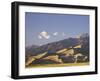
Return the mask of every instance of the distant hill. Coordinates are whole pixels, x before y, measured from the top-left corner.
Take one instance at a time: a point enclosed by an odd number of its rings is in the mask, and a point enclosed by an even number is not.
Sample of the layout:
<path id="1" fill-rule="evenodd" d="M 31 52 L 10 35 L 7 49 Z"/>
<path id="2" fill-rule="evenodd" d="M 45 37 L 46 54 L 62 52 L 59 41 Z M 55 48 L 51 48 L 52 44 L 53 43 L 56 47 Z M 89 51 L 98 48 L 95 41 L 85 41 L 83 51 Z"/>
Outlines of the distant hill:
<path id="1" fill-rule="evenodd" d="M 28 54 L 32 53 L 33 50 L 39 47 L 40 46 L 34 45 L 30 46 L 27 46 L 25 49 L 26 54 L 30 55 Z"/>
<path id="2" fill-rule="evenodd" d="M 49 43 L 45 45 L 39 46 L 34 46 L 34 45 L 30 47 L 27 47 L 26 50 L 26 66 L 34 64 L 48 64 L 55 63 L 53 64 L 58 63 L 69 63 L 80 62 L 84 62 L 89 61 L 89 35 L 87 34 L 83 34 L 81 35 L 76 38 L 69 38 L 55 42 Z"/>

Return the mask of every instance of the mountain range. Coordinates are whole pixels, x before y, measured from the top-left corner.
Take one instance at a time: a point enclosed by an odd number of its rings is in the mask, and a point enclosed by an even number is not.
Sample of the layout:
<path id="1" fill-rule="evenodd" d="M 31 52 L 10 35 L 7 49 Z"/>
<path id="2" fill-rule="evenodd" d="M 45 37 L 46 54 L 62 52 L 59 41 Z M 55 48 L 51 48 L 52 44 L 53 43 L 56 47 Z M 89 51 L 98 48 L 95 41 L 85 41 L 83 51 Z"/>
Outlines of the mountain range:
<path id="1" fill-rule="evenodd" d="M 32 66 L 39 64 L 57 64 L 72 63 L 78 63 L 89 62 L 89 36 L 86 32 L 85 34 L 83 34 L 75 38 L 69 38 L 62 40 L 46 44 L 41 46 L 33 45 L 30 47 L 26 47 L 25 50 L 26 56 L 25 61 L 25 65 L 27 66 L 34 65 Z"/>

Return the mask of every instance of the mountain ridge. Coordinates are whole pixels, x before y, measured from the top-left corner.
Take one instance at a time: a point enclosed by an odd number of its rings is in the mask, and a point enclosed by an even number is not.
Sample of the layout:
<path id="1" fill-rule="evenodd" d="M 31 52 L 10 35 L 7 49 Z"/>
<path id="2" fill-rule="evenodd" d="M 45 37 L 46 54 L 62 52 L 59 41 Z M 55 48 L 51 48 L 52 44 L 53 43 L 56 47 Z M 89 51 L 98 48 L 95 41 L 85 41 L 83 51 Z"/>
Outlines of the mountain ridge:
<path id="1" fill-rule="evenodd" d="M 78 62 L 89 61 L 89 35 L 85 34 L 77 38 L 70 38 L 62 40 L 55 42 L 49 43 L 45 45 L 43 45 L 39 47 L 33 49 L 32 47 L 32 50 L 27 52 L 27 49 L 26 52 L 26 65 L 43 64 L 47 64 L 51 63 L 52 65 L 52 63 L 56 64 L 57 63 L 71 63 Z M 30 62 L 29 58 L 30 58 L 33 57 L 31 60 L 31 62 Z M 84 59 L 86 60 L 81 60 Z M 33 62 L 32 60 L 33 58 Z M 29 64 L 28 63 L 29 61 Z"/>

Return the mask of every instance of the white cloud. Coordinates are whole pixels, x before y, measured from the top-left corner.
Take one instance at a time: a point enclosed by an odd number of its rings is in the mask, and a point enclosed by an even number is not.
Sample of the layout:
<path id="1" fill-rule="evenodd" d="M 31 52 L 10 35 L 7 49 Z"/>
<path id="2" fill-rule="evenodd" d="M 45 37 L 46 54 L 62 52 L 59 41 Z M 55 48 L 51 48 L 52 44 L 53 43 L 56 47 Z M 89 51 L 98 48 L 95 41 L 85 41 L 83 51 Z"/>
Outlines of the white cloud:
<path id="1" fill-rule="evenodd" d="M 39 36 L 39 38 L 43 38 L 48 39 L 50 38 L 50 34 L 49 36 L 48 32 L 44 31 L 42 31 Z"/>
<path id="2" fill-rule="evenodd" d="M 41 39 L 42 39 L 42 36 L 38 35 L 38 38 Z"/>
<path id="3" fill-rule="evenodd" d="M 58 32 L 54 32 L 53 35 L 56 36 L 58 35 Z"/>
<path id="4" fill-rule="evenodd" d="M 44 38 L 48 39 L 50 38 L 50 35 L 49 35 Z"/>

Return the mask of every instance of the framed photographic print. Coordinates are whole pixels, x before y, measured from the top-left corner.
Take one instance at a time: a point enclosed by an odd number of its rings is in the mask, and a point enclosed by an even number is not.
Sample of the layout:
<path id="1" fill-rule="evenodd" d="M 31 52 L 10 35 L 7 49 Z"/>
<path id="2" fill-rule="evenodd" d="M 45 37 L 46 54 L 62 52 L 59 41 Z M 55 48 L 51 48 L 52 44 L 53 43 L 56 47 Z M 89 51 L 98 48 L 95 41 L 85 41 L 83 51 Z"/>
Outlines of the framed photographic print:
<path id="1" fill-rule="evenodd" d="M 12 56 L 11 63 L 12 61 L 11 77 L 15 79 L 35 78 L 48 77 L 65 76 L 78 75 L 93 74 L 97 74 L 97 7 L 95 6 L 91 6 L 71 5 L 57 4 L 41 3 L 21 2 L 12 2 Z"/>

